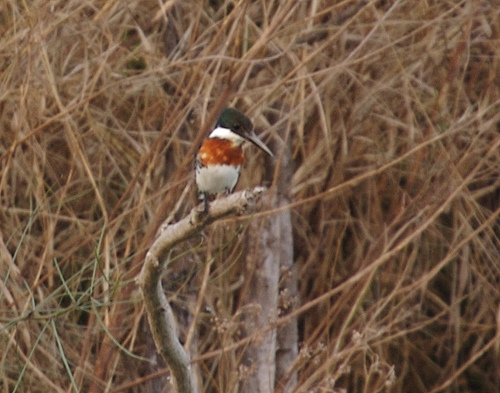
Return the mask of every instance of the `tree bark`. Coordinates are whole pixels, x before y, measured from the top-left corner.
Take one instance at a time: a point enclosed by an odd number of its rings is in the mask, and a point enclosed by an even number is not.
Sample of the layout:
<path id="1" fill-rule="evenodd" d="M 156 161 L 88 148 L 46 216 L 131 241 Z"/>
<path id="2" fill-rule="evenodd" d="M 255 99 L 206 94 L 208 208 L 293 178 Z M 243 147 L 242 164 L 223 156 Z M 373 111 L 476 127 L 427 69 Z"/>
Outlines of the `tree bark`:
<path id="1" fill-rule="evenodd" d="M 264 218 L 252 221 L 249 233 L 249 248 L 246 261 L 248 284 L 243 296 L 243 304 L 258 304 L 261 311 L 256 315 L 247 315 L 246 320 L 246 334 L 249 335 L 264 329 L 282 315 L 292 311 L 297 302 L 297 278 L 293 263 L 293 245 L 291 215 L 287 208 L 277 213 L 271 213 Z M 242 393 L 266 393 L 273 392 L 277 386 L 291 390 L 296 383 L 296 374 L 291 368 L 297 356 L 298 348 L 297 322 L 294 317 L 288 325 L 262 333 L 247 350 L 243 360 L 248 372 L 242 380 Z M 274 180 L 274 185 L 264 201 L 265 205 L 270 209 L 285 207 L 291 202 L 291 183 L 293 171 L 286 129 L 280 128 L 271 144 L 271 149 L 279 154 L 279 158 L 266 161 L 269 179 Z"/>
<path id="2" fill-rule="evenodd" d="M 250 238 L 249 245 L 254 249 L 247 253 L 246 263 L 248 280 L 248 285 L 244 294 L 244 304 L 251 304 L 258 305 L 257 312 L 245 316 L 245 335 L 253 334 L 273 323 L 277 319 L 278 301 L 279 266 L 276 250 L 279 245 L 279 224 L 275 217 L 267 217 L 263 219 L 255 219 L 250 226 Z M 257 338 L 246 350 L 243 361 L 247 371 L 242 381 L 242 393 L 268 393 L 274 391 L 276 368 L 275 358 L 276 354 L 276 329 L 257 334 Z"/>
<path id="3" fill-rule="evenodd" d="M 297 272 L 294 262 L 291 211 L 287 209 L 277 214 L 280 229 L 279 250 L 280 273 L 279 296 L 279 316 L 283 317 L 296 309 L 299 303 Z M 289 324 L 280 327 L 277 332 L 276 373 L 276 387 L 281 391 L 287 392 L 293 390 L 297 382 L 297 373 L 292 368 L 298 354 L 298 331 L 296 318 L 292 318 Z M 292 192 L 291 188 L 293 173 L 293 166 L 289 141 L 284 130 L 280 132 L 283 142 L 283 153 L 280 160 L 277 184 L 277 197 L 276 208 L 284 207 L 292 203 Z"/>

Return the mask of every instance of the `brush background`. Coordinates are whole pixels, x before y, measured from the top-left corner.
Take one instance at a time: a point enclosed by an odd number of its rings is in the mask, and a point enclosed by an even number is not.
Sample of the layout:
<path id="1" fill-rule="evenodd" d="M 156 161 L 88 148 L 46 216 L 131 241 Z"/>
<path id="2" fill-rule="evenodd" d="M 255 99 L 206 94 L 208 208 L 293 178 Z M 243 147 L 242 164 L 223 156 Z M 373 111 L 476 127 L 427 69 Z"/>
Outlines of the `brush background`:
<path id="1" fill-rule="evenodd" d="M 166 1 L 161 11 L 159 1 L 1 1 L 0 11 L 0 392 L 88 391 L 92 386 L 110 392 L 168 391 L 167 374 L 152 345 L 135 279 L 144 253 L 161 219 L 182 217 L 195 203 L 191 157 L 221 108 L 234 105 L 252 118 L 259 134 L 267 142 L 279 133 L 290 143 L 294 174 L 290 186 L 295 265 L 298 270 L 300 351 L 294 366 L 298 376 L 296 392 L 498 392 L 500 369 L 500 6 L 497 1 L 294 1 Z M 242 322 L 239 298 L 244 272 L 242 249 L 249 221 L 229 219 L 213 227 L 206 236 L 183 246 L 168 276 L 169 295 L 180 316 L 196 295 L 205 262 L 213 263 L 201 313 L 196 316 L 196 357 L 238 341 Z M 208 392 L 234 392 L 244 375 L 239 351 L 197 360 L 204 389 Z M 262 183 L 265 172 L 262 153 L 250 146 L 238 189 Z M 107 352 L 101 343 L 108 342 L 114 348 Z"/>

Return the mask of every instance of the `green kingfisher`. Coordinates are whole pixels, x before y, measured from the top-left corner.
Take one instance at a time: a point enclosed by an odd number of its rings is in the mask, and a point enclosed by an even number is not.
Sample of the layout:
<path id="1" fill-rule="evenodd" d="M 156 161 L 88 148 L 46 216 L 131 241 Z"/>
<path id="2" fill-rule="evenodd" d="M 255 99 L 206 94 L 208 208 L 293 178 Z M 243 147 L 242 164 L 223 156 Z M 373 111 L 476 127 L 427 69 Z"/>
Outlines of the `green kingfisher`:
<path id="1" fill-rule="evenodd" d="M 223 193 L 231 193 L 236 186 L 244 159 L 242 144 L 246 139 L 271 156 L 273 155 L 269 148 L 258 138 L 253 129 L 253 125 L 250 119 L 236 109 L 226 108 L 221 113 L 214 128 L 202 144 L 196 156 L 195 163 L 195 174 L 196 184 L 200 195 L 200 199 L 204 199 L 206 211 L 208 207 L 208 195 L 215 195 Z"/>

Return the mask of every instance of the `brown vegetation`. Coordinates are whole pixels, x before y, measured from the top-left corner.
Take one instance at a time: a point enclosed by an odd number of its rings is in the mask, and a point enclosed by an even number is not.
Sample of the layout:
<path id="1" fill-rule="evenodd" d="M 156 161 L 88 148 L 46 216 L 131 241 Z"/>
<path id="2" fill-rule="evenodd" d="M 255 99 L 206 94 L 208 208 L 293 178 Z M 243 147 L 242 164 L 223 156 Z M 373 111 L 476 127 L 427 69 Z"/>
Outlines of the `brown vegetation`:
<path id="1" fill-rule="evenodd" d="M 281 134 L 291 142 L 293 166 L 291 213 L 300 298 L 295 299 L 301 347 L 292 369 L 298 373 L 296 392 L 497 392 L 500 381 L 500 6 L 496 1 L 379 0 L 311 1 L 83 1 L 6 1 L 0 4 L 0 389 L 6 392 L 163 391 L 168 373 L 153 349 L 135 279 L 150 241 L 162 219 L 179 220 L 195 203 L 192 163 L 196 149 L 222 107 L 235 106 L 252 118 L 262 140 L 269 141 Z M 244 247 L 251 217 L 221 221 L 171 258 L 176 259 L 167 275 L 170 299 L 181 321 L 188 303 L 198 304 L 181 335 L 197 352 L 191 353 L 205 392 L 231 392 L 248 376 L 239 342 L 243 325 L 257 309 L 241 307 L 246 273 Z M 238 189 L 261 183 L 265 171 L 262 154 L 250 146 Z"/>

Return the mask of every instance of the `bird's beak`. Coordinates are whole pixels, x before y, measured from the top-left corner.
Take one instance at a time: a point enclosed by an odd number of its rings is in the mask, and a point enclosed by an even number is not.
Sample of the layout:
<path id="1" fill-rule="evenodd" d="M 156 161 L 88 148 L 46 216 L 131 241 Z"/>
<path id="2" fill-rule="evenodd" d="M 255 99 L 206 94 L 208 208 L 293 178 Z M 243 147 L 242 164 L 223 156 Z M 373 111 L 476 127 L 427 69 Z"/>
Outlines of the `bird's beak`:
<path id="1" fill-rule="evenodd" d="M 259 148 L 268 154 L 272 157 L 274 157 L 273 153 L 271 151 L 257 136 L 253 130 L 247 137 L 249 141 L 250 141 Z"/>

